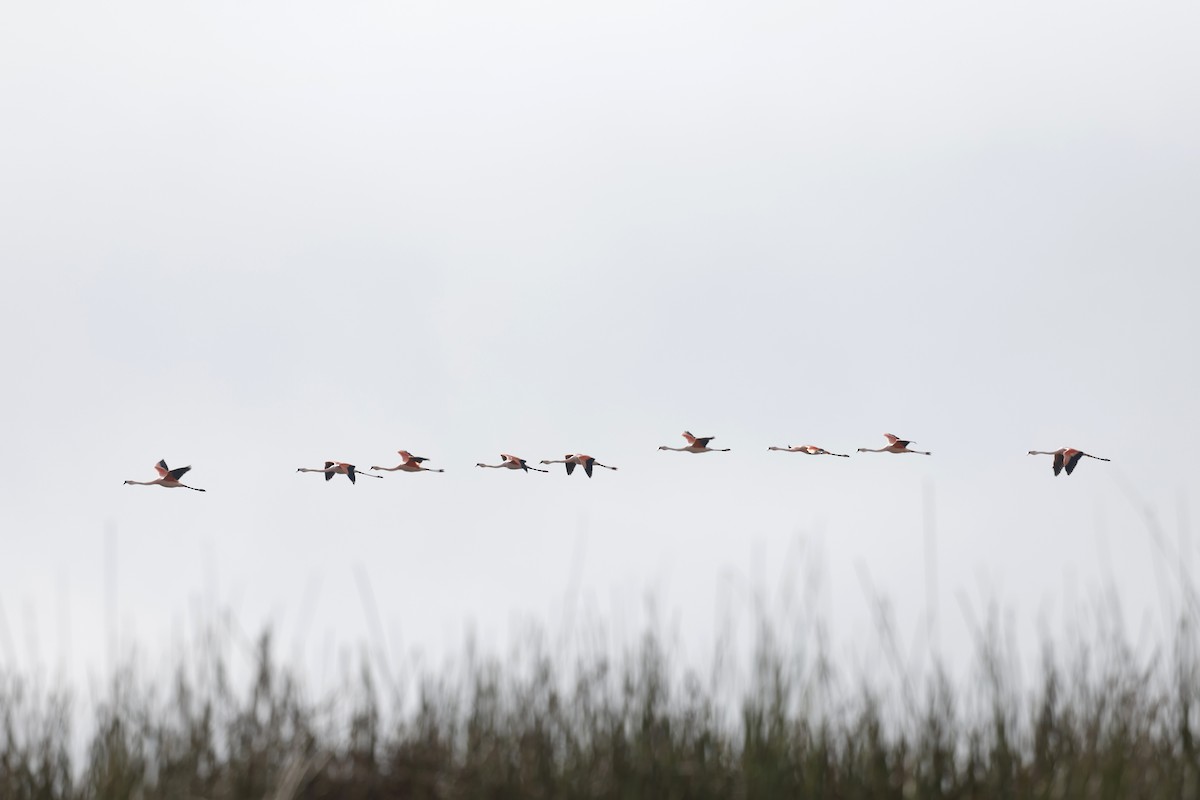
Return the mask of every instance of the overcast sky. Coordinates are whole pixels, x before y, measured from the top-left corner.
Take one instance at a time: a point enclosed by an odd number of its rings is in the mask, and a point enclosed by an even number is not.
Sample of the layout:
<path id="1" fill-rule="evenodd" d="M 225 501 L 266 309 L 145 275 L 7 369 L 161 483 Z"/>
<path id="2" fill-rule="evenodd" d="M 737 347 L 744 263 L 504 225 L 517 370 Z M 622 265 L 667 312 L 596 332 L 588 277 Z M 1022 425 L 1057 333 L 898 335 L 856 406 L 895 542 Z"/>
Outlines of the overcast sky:
<path id="1" fill-rule="evenodd" d="M 161 654 L 210 607 L 230 607 L 247 634 L 273 624 L 284 647 L 308 665 L 373 636 L 355 574 L 368 576 L 393 654 L 458 652 L 470 627 L 487 646 L 504 649 L 530 619 L 557 630 L 589 615 L 607 621 L 615 647 L 646 624 L 648 593 L 686 658 L 704 664 L 723 623 L 757 586 L 780 618 L 822 617 L 847 660 L 873 650 L 864 579 L 894 603 L 905 645 L 920 649 L 926 604 L 925 497 L 935 504 L 940 645 L 952 658 L 971 649 L 961 598 L 1007 608 L 1022 638 L 1065 629 L 1106 579 L 1115 581 L 1131 631 L 1164 628 L 1177 564 L 1195 565 L 1200 538 L 1189 535 L 1200 473 L 1187 446 L 1196 440 L 1200 189 L 1199 6 L 1186 2 L 927 2 L 523 2 L 18 4 L 0 31 L 0 343 L 6 390 L 0 396 L 0 664 L 66 670 L 78 681 L 105 669 L 105 531 L 116 542 L 120 639 Z M 294 470 L 331 460 L 394 466 L 405 447 L 447 472 L 328 483 Z M 587 478 L 474 469 L 508 451 L 535 461 L 579 450 L 621 469 Z M 881 445 L 888 430 L 935 454 L 821 459 L 767 452 L 767 446 L 812 443 L 843 452 Z M 1026 450 L 1066 446 L 1111 458 L 1058 478 Z M 151 478 L 157 459 L 194 468 L 187 478 L 207 494 L 121 484 Z M 687 429 L 733 451 L 699 456 L 657 451 Z M 1165 533 L 1156 546 L 1139 506 L 1157 513 Z"/>

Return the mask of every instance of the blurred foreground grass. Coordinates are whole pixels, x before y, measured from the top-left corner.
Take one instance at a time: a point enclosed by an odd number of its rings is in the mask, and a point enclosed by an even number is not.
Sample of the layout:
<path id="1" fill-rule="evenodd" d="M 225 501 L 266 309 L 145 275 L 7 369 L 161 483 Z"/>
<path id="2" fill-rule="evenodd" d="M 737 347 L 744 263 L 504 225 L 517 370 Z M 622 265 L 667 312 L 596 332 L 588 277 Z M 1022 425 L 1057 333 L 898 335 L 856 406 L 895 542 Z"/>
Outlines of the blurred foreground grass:
<path id="1" fill-rule="evenodd" d="M 1190 798 L 1200 796 L 1195 710 L 1200 680 L 1191 614 L 1182 614 L 1171 644 L 1149 653 L 1136 653 L 1117 628 L 1075 645 L 1063 658 L 1047 643 L 1040 676 L 1023 690 L 995 626 L 981 636 L 972 679 L 957 684 L 935 665 L 924 674 L 881 683 L 840 673 L 819 647 L 783 648 L 768 624 L 761 624 L 745 684 L 730 701 L 718 686 L 675 668 L 660 636 L 648 634 L 625 656 L 569 658 L 552 653 L 535 635 L 515 659 L 482 659 L 469 647 L 462 668 L 413 676 L 407 702 L 395 687 L 381 691 L 367 653 L 339 691 L 314 699 L 277 656 L 266 633 L 254 647 L 248 679 L 234 681 L 220 648 L 199 648 L 165 683 L 137 677 L 134 668 L 123 670 L 91 708 L 75 709 L 70 693 L 36 690 L 36 677 L 7 675 L 0 684 L 0 798 L 7 800 L 74 798 L 755 798 L 780 797 L 853 798 Z M 90 720 L 84 733 L 71 730 L 75 719 Z"/>

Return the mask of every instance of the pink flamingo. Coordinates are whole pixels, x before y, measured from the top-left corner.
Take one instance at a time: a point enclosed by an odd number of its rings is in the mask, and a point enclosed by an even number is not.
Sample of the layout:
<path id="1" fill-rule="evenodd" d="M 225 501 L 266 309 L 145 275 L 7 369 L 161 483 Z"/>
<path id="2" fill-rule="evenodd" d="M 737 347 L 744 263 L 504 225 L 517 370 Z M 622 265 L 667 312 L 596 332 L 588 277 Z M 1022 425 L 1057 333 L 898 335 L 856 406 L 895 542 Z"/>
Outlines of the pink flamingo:
<path id="1" fill-rule="evenodd" d="M 877 449 L 859 448 L 857 452 L 877 452 L 900 453 L 914 453 L 918 454 L 931 455 L 929 452 L 909 449 L 907 445 L 912 444 L 912 440 L 903 440 L 890 433 L 884 433 L 885 436 L 889 443 L 887 447 Z"/>
<path id="2" fill-rule="evenodd" d="M 373 466 L 369 468 L 373 470 L 416 472 L 425 471 L 443 473 L 445 469 L 433 469 L 422 466 L 423 462 L 427 461 L 427 458 L 415 456 L 405 450 L 397 451 L 403 461 L 398 465 L 394 467 L 387 467 Z"/>
<path id="3" fill-rule="evenodd" d="M 729 448 L 712 448 L 708 447 L 708 443 L 716 437 L 696 437 L 686 430 L 682 435 L 687 442 L 687 446 L 679 448 L 663 445 L 657 449 L 681 452 L 695 453 L 716 452 L 729 452 Z"/>
<path id="4" fill-rule="evenodd" d="M 323 469 L 311 468 L 298 468 L 296 472 L 309 472 L 324 473 L 326 481 L 330 481 L 335 474 L 343 474 L 347 476 L 352 483 L 356 483 L 356 475 L 363 475 L 369 477 L 382 479 L 382 476 L 378 476 L 367 473 L 362 473 L 356 469 L 355 465 L 343 462 L 338 462 L 326 461 Z"/>
<path id="5" fill-rule="evenodd" d="M 1087 457 L 1103 461 L 1110 461 L 1110 459 L 1094 456 L 1073 448 L 1061 448 L 1055 451 L 1027 451 L 1031 455 L 1053 455 L 1053 472 L 1056 477 L 1065 469 L 1067 476 L 1071 475 L 1081 458 Z"/>
<path id="6" fill-rule="evenodd" d="M 520 469 L 528 472 L 529 470 L 545 473 L 549 471 L 534 467 L 528 466 L 526 460 L 510 454 L 501 454 L 502 462 L 496 465 L 492 465 L 483 463 L 477 463 L 476 467 L 502 469 Z"/>
<path id="7" fill-rule="evenodd" d="M 813 445 L 804 445 L 802 446 L 794 446 L 782 447 L 770 446 L 768 451 L 777 451 L 799 453 L 803 453 L 811 455 L 827 455 L 841 457 L 848 457 L 850 455 L 834 453 Z"/>
<path id="8" fill-rule="evenodd" d="M 565 465 L 566 473 L 571 476 L 576 466 L 582 466 L 588 477 L 591 478 L 593 473 L 593 467 L 597 466 L 615 471 L 618 468 L 600 464 L 594 457 L 583 454 L 566 454 L 562 460 L 543 460 L 539 463 L 545 465 L 561 463 Z"/>
<path id="9" fill-rule="evenodd" d="M 180 483 L 180 478 L 192 469 L 190 465 L 169 470 L 165 460 L 161 460 L 154 466 L 159 475 L 157 479 L 149 481 L 142 481 L 128 480 L 124 481 L 124 485 L 156 485 L 168 488 L 185 488 L 202 492 L 207 490 L 189 486 Z"/>

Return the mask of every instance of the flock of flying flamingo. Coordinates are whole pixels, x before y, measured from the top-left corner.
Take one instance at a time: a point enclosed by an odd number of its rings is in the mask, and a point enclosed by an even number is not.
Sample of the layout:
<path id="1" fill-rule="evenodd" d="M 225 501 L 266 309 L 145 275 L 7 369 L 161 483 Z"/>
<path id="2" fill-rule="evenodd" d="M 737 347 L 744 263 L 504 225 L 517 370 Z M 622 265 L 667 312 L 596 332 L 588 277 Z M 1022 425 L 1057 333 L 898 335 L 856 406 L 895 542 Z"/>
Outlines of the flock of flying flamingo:
<path id="1" fill-rule="evenodd" d="M 1094 456 L 1077 449 L 1064 447 L 1054 451 L 1028 451 L 1029 455 L 1053 455 L 1053 472 L 1056 477 L 1064 471 L 1070 476 L 1083 457 L 1107 462 L 1111 459 Z M 154 465 L 159 477 L 149 481 L 125 480 L 126 485 L 154 485 L 166 488 L 185 488 L 202 492 L 207 490 L 182 484 L 179 480 L 192 468 L 188 466 L 170 469 L 163 459 Z M 616 471 L 617 467 L 601 464 L 593 456 L 578 453 L 565 455 L 562 459 L 542 460 L 541 465 L 564 464 L 567 475 L 571 475 L 576 467 L 582 467 L 587 477 L 591 479 L 595 467 Z M 322 473 L 328 482 L 336 475 L 345 475 L 355 484 L 357 474 L 379 479 L 383 476 L 359 471 L 355 465 L 344 462 L 325 461 L 323 468 L 297 468 L 299 473 Z M 442 473 L 445 469 L 434 469 L 423 465 L 429 459 L 415 455 L 405 450 L 400 450 L 401 463 L 393 467 L 370 466 L 371 471 L 434 472 Z M 730 448 L 713 448 L 708 445 L 715 437 L 697 437 L 685 430 L 682 435 L 686 442 L 684 447 L 659 446 L 659 450 L 693 453 L 729 452 Z M 929 456 L 931 452 L 909 449 L 914 442 L 886 433 L 887 446 L 880 448 L 858 448 L 858 452 L 912 453 Z M 479 468 L 533 471 L 545 473 L 550 471 L 529 465 L 527 460 L 511 454 L 501 454 L 501 464 L 476 463 Z M 767 450 L 814 455 L 825 455 L 848 458 L 848 454 L 834 453 L 814 445 L 781 447 L 771 446 Z"/>

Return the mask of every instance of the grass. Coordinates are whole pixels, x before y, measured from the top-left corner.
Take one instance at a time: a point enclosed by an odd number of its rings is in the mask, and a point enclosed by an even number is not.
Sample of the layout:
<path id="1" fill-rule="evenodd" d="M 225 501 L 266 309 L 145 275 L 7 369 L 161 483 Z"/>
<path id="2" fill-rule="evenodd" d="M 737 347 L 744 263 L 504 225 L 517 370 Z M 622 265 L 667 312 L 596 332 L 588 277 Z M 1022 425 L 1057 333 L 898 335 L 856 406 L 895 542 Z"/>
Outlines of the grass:
<path id="1" fill-rule="evenodd" d="M 309 698 L 300 679 L 278 660 L 269 633 L 257 640 L 249 677 L 233 685 L 230 666 L 220 655 L 190 657 L 167 682 L 140 678 L 132 667 L 122 671 L 92 708 L 76 709 L 70 692 L 34 690 L 35 681 L 8 674 L 0 684 L 0 797 L 13 800 L 152 798 L 675 798 L 1186 798 L 1200 796 L 1200 756 L 1196 745 L 1199 668 L 1192 615 L 1183 615 L 1169 647 L 1139 657 L 1116 627 L 1075 645 L 1065 658 L 1047 644 L 1040 676 L 1031 689 L 1019 689 L 997 625 L 981 636 L 972 679 L 956 684 L 938 667 L 884 682 L 839 673 L 820 648 L 783 648 L 769 625 L 761 624 L 745 687 L 733 703 L 719 684 L 676 669 L 661 637 L 648 632 L 632 651 L 615 659 L 600 653 L 565 664 L 535 635 L 514 659 L 483 658 L 471 648 L 457 670 L 408 676 L 408 693 L 391 684 L 381 692 L 366 652 L 356 673 L 327 697 Z M 85 735 L 72 730 L 74 719 L 90 720 Z"/>

